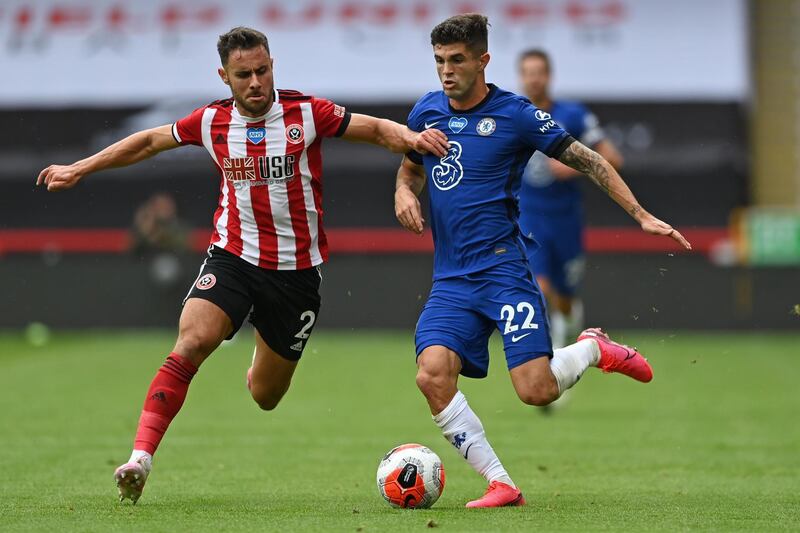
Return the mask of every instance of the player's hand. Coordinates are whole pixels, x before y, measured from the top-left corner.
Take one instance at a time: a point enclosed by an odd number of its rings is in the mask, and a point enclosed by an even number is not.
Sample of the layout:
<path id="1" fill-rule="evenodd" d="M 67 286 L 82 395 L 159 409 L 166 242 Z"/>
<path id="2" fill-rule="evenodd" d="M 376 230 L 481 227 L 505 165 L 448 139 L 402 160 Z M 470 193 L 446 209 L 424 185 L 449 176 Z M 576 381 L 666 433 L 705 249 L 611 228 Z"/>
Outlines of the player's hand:
<path id="1" fill-rule="evenodd" d="M 416 234 L 421 235 L 423 231 L 425 221 L 422 216 L 420 201 L 410 188 L 404 186 L 397 189 L 395 193 L 395 207 L 396 217 L 403 227 Z"/>
<path id="2" fill-rule="evenodd" d="M 40 172 L 37 178 L 36 186 L 46 185 L 48 191 L 56 191 L 68 189 L 76 185 L 83 175 L 72 165 L 51 165 Z"/>
<path id="3" fill-rule="evenodd" d="M 437 156 L 441 158 L 448 154 L 449 146 L 449 142 L 445 134 L 440 130 L 433 128 L 429 128 L 420 133 L 416 134 L 412 147 L 416 151 L 423 154 L 429 153 Z"/>
<path id="4" fill-rule="evenodd" d="M 568 180 L 580 176 L 580 172 L 554 159 L 548 160 L 550 173 L 558 180 Z"/>
<path id="5" fill-rule="evenodd" d="M 687 250 L 691 250 L 692 248 L 691 244 L 685 239 L 681 233 L 676 230 L 669 224 L 656 218 L 648 213 L 648 216 L 641 221 L 641 227 L 645 232 L 656 235 L 661 235 L 669 237 L 676 241 L 682 247 Z"/>

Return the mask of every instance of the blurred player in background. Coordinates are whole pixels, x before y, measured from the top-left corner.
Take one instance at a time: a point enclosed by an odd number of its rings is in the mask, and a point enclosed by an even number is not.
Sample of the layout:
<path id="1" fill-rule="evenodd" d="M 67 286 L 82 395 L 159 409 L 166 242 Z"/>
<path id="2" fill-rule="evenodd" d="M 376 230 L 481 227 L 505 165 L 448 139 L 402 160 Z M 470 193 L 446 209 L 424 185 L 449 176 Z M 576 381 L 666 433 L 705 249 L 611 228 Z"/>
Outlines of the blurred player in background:
<path id="1" fill-rule="evenodd" d="M 539 246 L 529 246 L 529 262 L 548 304 L 552 341 L 555 348 L 563 347 L 582 330 L 583 322 L 583 307 L 576 293 L 585 273 L 584 236 L 584 217 L 580 185 L 576 179 L 582 173 L 538 152 L 533 155 L 525 170 L 519 194 L 520 226 L 523 234 L 534 239 Z M 580 103 L 552 99 L 550 93 L 552 65 L 548 54 L 542 50 L 534 49 L 521 53 L 518 63 L 520 82 L 525 94 L 537 108 L 545 112 L 570 135 L 598 153 L 618 171 L 623 162 L 621 154 L 603 132 L 595 115 Z"/>
<path id="2" fill-rule="evenodd" d="M 178 215 L 176 202 L 172 195 L 166 192 L 159 192 L 148 198 L 135 212 L 131 235 L 133 252 L 145 254 L 168 252 L 183 252 L 189 249 L 190 229 Z"/>
<path id="3" fill-rule="evenodd" d="M 316 320 L 320 305 L 320 266 L 329 254 L 322 226 L 321 140 L 336 135 L 348 140 L 373 143 L 401 153 L 411 150 L 446 154 L 446 136 L 437 130 L 418 134 L 395 122 L 349 112 L 332 102 L 292 91 L 274 89 L 273 64 L 266 36 L 255 30 L 238 26 L 220 37 L 217 46 L 222 66 L 218 72 L 223 82 L 230 87 L 232 98 L 216 101 L 171 124 L 135 133 L 88 158 L 66 166 L 50 165 L 39 174 L 36 184 L 46 184 L 49 191 L 68 189 L 89 173 L 135 163 L 169 149 L 188 144 L 206 147 L 221 177 L 220 194 L 208 256 L 184 302 L 176 344 L 152 382 L 146 396 L 130 460 L 114 472 L 120 499 L 138 500 L 151 469 L 152 458 L 166 430 L 182 406 L 191 381 L 202 362 L 226 339 L 231 339 L 248 315 L 255 328 L 255 351 L 246 379 L 251 395 L 262 409 L 273 410 L 285 393 Z"/>
<path id="4" fill-rule="evenodd" d="M 407 154 L 398 170 L 395 198 L 396 217 L 407 230 L 422 234 L 424 222 L 418 198 L 427 180 L 429 185 L 431 225 L 435 245 L 433 286 L 416 328 L 417 384 L 428 402 L 434 421 L 445 437 L 489 484 L 484 496 L 467 504 L 467 508 L 522 505 L 526 502 L 488 442 L 482 424 L 457 386 L 459 375 L 481 379 L 487 375 L 489 359 L 488 340 L 495 328 L 501 332 L 511 381 L 521 401 L 533 405 L 547 405 L 573 386 L 588 367 L 595 366 L 606 372 L 619 372 L 646 383 L 652 379 L 652 368 L 636 350 L 614 342 L 598 328 L 584 330 L 575 344 L 553 351 L 543 299 L 530 270 L 518 221 L 517 197 L 523 168 L 537 150 L 587 175 L 636 220 L 645 232 L 669 237 L 688 249 L 690 245 L 680 233 L 642 208 L 616 171 L 604 158 L 575 139 L 524 98 L 487 83 L 484 72 L 489 62 L 487 17 L 475 13 L 448 18 L 433 29 L 430 37 L 442 90 L 426 94 L 414 105 L 407 123 L 415 131 L 443 130 L 451 141 L 447 156 Z M 521 443 L 534 452 L 536 443 Z"/>
<path id="5" fill-rule="evenodd" d="M 158 192 L 150 197 L 136 209 L 131 230 L 131 250 L 137 258 L 144 260 L 148 265 L 151 281 L 160 287 L 182 292 L 188 280 L 185 275 L 184 263 L 188 262 L 190 253 L 190 228 L 178 215 L 177 205 L 173 195 L 167 192 Z M 192 255 L 191 262 L 195 261 Z"/>

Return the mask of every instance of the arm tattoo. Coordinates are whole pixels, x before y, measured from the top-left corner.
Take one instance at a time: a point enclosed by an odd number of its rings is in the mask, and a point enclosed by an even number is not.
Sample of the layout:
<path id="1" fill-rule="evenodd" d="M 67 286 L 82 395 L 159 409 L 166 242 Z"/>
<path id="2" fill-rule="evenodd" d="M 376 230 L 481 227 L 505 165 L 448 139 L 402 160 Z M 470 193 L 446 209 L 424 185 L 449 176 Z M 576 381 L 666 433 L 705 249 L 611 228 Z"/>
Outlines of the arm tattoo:
<path id="1" fill-rule="evenodd" d="M 576 141 L 567 147 L 559 157 L 559 161 L 572 168 L 587 175 L 596 184 L 610 196 L 633 217 L 643 216 L 647 213 L 638 203 L 630 190 L 605 159 L 597 153 Z"/>
<path id="2" fill-rule="evenodd" d="M 581 143 L 576 141 L 571 144 L 559 157 L 559 161 L 566 165 L 587 175 L 608 194 L 610 194 L 609 184 L 610 176 L 601 156 Z"/>

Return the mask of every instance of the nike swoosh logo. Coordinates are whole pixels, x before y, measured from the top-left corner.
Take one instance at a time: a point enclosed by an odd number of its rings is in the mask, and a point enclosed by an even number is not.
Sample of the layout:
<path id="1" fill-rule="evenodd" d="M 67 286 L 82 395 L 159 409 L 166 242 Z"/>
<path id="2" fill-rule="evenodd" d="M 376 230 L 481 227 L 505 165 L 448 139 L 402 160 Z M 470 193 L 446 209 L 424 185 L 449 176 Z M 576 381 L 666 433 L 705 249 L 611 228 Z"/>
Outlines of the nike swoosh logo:
<path id="1" fill-rule="evenodd" d="M 427 129 L 428 129 L 434 126 L 439 123 L 439 121 L 435 121 L 435 122 L 428 124 L 427 121 L 424 125 L 424 128 Z"/>
<path id="2" fill-rule="evenodd" d="M 475 443 L 471 443 L 466 450 L 464 457 L 466 461 L 468 458 L 469 451 L 472 446 Z"/>
<path id="3" fill-rule="evenodd" d="M 533 333 L 531 332 L 524 334 L 517 337 L 518 336 L 512 336 L 511 340 L 515 343 Z"/>

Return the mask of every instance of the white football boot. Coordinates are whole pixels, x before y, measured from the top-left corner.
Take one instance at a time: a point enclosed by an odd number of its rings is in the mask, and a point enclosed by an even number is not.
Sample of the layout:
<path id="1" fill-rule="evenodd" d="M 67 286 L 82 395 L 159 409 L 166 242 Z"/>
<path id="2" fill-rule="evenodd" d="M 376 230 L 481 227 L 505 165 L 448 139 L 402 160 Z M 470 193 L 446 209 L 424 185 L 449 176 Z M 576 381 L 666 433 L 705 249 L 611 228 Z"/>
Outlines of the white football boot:
<path id="1" fill-rule="evenodd" d="M 137 459 L 126 463 L 118 467 L 114 473 L 114 477 L 119 493 L 119 500 L 121 502 L 128 498 L 135 504 L 141 496 L 146 481 L 152 467 L 152 458 L 148 455 L 143 455 Z"/>

